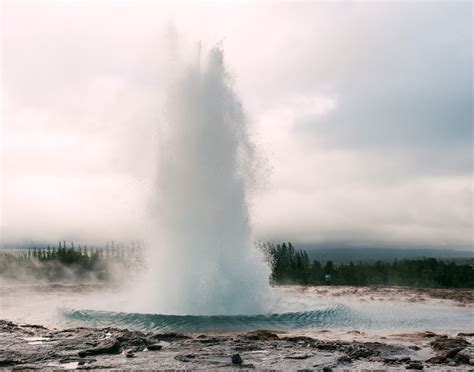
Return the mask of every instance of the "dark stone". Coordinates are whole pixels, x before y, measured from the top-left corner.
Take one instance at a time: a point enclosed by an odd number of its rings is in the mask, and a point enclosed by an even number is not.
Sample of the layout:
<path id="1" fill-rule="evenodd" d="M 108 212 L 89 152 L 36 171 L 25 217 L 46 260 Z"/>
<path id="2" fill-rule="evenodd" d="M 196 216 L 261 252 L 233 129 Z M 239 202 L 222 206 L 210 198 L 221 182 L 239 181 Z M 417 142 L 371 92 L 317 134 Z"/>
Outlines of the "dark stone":
<path id="1" fill-rule="evenodd" d="M 148 350 L 153 351 L 161 350 L 162 349 L 162 345 L 158 344 L 150 344 L 152 345 L 148 345 L 147 348 Z"/>
<path id="2" fill-rule="evenodd" d="M 268 330 L 255 330 L 257 331 L 250 332 L 245 334 L 244 337 L 251 340 L 274 340 L 279 339 L 278 335 Z"/>
<path id="3" fill-rule="evenodd" d="M 443 364 L 446 360 L 447 359 L 443 356 L 434 356 L 436 357 L 432 357 L 426 360 L 427 363 L 434 364 Z"/>
<path id="4" fill-rule="evenodd" d="M 241 356 L 238 354 L 234 354 L 231 356 L 231 360 L 232 364 L 241 365 L 243 361 L 242 360 Z"/>
<path id="5" fill-rule="evenodd" d="M 192 361 L 195 357 L 195 355 L 193 354 L 187 354 L 185 355 L 176 355 L 174 359 L 183 362 L 188 362 Z"/>
<path id="6" fill-rule="evenodd" d="M 380 346 L 380 345 L 373 343 L 368 343 L 364 344 L 354 344 L 349 346 L 346 351 L 349 356 L 354 359 L 366 358 L 371 356 L 378 355 L 380 353 L 376 348 Z"/>
<path id="7" fill-rule="evenodd" d="M 250 342 L 252 343 L 246 342 L 238 342 L 240 343 L 236 343 L 234 347 L 234 350 L 239 352 L 250 351 L 264 350 L 264 348 L 258 344 L 256 343 Z"/>
<path id="8" fill-rule="evenodd" d="M 36 329 L 47 330 L 47 328 L 43 326 L 39 325 L 31 324 L 23 324 L 22 327 L 25 328 L 31 328 Z"/>
<path id="9" fill-rule="evenodd" d="M 458 348 L 454 348 L 447 351 L 443 354 L 445 358 L 452 358 L 457 355 L 460 351 L 464 349 L 465 348 L 459 347 Z"/>
<path id="10" fill-rule="evenodd" d="M 291 336 L 289 337 L 283 337 L 282 340 L 300 344 L 311 344 L 315 342 L 316 340 L 310 337 L 304 336 Z"/>
<path id="11" fill-rule="evenodd" d="M 134 357 L 134 353 L 132 351 L 128 351 L 126 354 L 127 359 L 128 358 L 132 358 Z"/>
<path id="12" fill-rule="evenodd" d="M 406 365 L 406 369 L 411 369 L 422 370 L 424 367 L 422 363 L 417 362 L 414 362 L 410 363 L 407 367 Z"/>
<path id="13" fill-rule="evenodd" d="M 10 370 L 19 371 L 34 370 L 38 369 L 42 369 L 43 368 L 33 365 L 27 364 L 23 364 L 21 365 L 15 366 Z"/>
<path id="14" fill-rule="evenodd" d="M 182 334 L 171 332 L 169 333 L 157 334 L 153 335 L 153 339 L 161 341 L 161 340 L 166 341 L 181 340 L 186 339 L 190 339 L 191 337 Z"/>
<path id="15" fill-rule="evenodd" d="M 143 333 L 135 331 L 124 330 L 122 334 L 117 337 L 117 340 L 121 342 L 133 341 L 137 339 L 140 339 L 144 338 L 144 337 Z"/>
<path id="16" fill-rule="evenodd" d="M 323 372 L 332 372 L 332 368 L 330 367 L 323 367 Z"/>
<path id="17" fill-rule="evenodd" d="M 88 365 L 82 366 L 79 368 L 77 369 L 84 370 L 106 370 L 117 369 L 116 366 L 112 365 L 105 365 L 95 364 L 93 365 Z"/>
<path id="18" fill-rule="evenodd" d="M 121 346 L 120 342 L 116 339 L 111 339 L 110 341 L 108 340 L 101 343 L 97 346 L 96 347 L 81 351 L 77 354 L 81 357 L 96 355 L 105 354 L 117 354 L 121 352 Z"/>
<path id="19" fill-rule="evenodd" d="M 463 354 L 459 353 L 454 357 L 454 361 L 458 363 L 459 364 L 470 364 L 470 356 L 466 354 Z"/>
<path id="20" fill-rule="evenodd" d="M 409 349 L 417 351 L 421 349 L 420 347 L 415 345 L 410 345 L 412 346 L 408 346 Z"/>
<path id="21" fill-rule="evenodd" d="M 286 356 L 283 358 L 288 359 L 301 360 L 309 358 L 312 355 L 306 354 L 296 354 L 292 355 Z"/>
<path id="22" fill-rule="evenodd" d="M 0 359 L 0 366 L 11 366 L 16 364 L 20 364 L 21 362 L 22 361 L 11 359 Z"/>
<path id="23" fill-rule="evenodd" d="M 134 351 L 142 351 L 149 345 L 155 343 L 155 342 L 141 332 L 125 330 L 122 334 L 117 337 L 117 339 L 120 343 L 121 350 L 122 349 L 131 347 Z"/>
<path id="24" fill-rule="evenodd" d="M 436 337 L 436 334 L 433 332 L 429 331 L 426 331 L 420 335 L 423 337 L 428 338 Z"/>
<path id="25" fill-rule="evenodd" d="M 338 362 L 341 363 L 350 363 L 352 362 L 352 358 L 348 357 L 350 356 L 344 355 L 340 357 L 339 356 Z"/>
<path id="26" fill-rule="evenodd" d="M 59 362 L 61 364 L 73 362 L 84 361 L 84 359 L 79 357 L 73 356 L 67 356 L 65 357 L 60 359 Z"/>
<path id="27" fill-rule="evenodd" d="M 228 340 L 230 338 L 221 336 L 219 337 L 210 337 L 202 338 L 202 337 L 194 339 L 193 342 L 211 345 L 217 345 Z"/>
<path id="28" fill-rule="evenodd" d="M 433 350 L 440 351 L 446 351 L 457 348 L 461 348 L 461 349 L 466 347 L 470 344 L 464 339 L 460 338 L 450 338 L 441 336 L 430 342 L 430 346 L 431 346 Z"/>
<path id="29" fill-rule="evenodd" d="M 319 343 L 321 344 L 317 344 L 316 347 L 317 348 L 321 350 L 333 351 L 337 349 L 337 346 L 335 344 L 331 343 Z"/>

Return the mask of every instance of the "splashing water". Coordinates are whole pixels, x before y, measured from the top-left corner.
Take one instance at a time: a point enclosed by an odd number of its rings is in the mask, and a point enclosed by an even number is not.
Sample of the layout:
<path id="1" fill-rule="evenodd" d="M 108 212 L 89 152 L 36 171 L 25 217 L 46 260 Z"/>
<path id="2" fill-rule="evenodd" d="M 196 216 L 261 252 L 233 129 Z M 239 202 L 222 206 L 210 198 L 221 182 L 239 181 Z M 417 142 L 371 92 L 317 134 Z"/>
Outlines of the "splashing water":
<path id="1" fill-rule="evenodd" d="M 154 213 L 148 245 L 150 249 L 149 273 L 144 277 L 140 290 L 136 290 L 140 311 L 149 311 L 155 313 L 208 315 L 213 314 L 255 314 L 263 312 L 270 293 L 268 281 L 269 270 L 252 242 L 248 208 L 248 191 L 254 177 L 254 152 L 248 133 L 240 101 L 230 86 L 224 64 L 222 49 L 212 48 L 203 64 L 189 68 L 185 75 L 171 90 L 166 111 L 166 122 L 160 129 L 160 138 L 156 187 L 154 194 L 152 209 Z"/>
<path id="2" fill-rule="evenodd" d="M 104 311 L 82 310 L 64 310 L 63 315 L 74 324 L 80 322 L 96 326 L 117 326 L 130 327 L 145 331 L 172 332 L 224 332 L 247 331 L 258 329 L 270 329 L 286 331 L 304 329 L 315 329 L 323 327 L 346 327 L 369 326 L 371 320 L 363 317 L 344 305 L 338 304 L 331 307 L 310 311 L 253 315 L 238 315 L 186 316 L 151 314 L 117 313 Z"/>

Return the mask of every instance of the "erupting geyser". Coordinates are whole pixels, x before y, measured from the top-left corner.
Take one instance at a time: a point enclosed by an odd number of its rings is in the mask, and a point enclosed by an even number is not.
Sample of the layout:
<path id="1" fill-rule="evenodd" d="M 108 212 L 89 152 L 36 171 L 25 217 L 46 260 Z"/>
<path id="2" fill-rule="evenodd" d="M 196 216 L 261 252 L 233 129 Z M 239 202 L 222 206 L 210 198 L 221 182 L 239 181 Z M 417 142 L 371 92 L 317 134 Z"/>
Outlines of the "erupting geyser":
<path id="1" fill-rule="evenodd" d="M 215 46 L 208 54 L 203 62 L 189 68 L 181 79 L 171 88 L 166 110 L 166 120 L 160 127 L 156 187 L 153 191 L 153 208 L 152 229 L 147 245 L 150 250 L 149 271 L 144 281 L 144 291 L 140 291 L 140 303 L 144 303 L 142 311 L 173 314 L 254 314 L 264 312 L 269 293 L 269 271 L 263 260 L 262 253 L 257 251 L 252 241 L 248 208 L 248 190 L 254 177 L 254 152 L 249 137 L 240 101 L 230 86 L 224 64 L 222 50 Z"/>

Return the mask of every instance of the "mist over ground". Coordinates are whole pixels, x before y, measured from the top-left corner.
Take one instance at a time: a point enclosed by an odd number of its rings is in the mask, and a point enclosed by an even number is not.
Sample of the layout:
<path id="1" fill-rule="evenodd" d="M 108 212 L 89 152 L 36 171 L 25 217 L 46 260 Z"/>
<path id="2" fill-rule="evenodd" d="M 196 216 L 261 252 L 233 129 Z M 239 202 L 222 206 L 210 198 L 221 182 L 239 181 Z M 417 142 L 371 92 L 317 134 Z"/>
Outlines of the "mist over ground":
<path id="1" fill-rule="evenodd" d="M 149 213 L 149 196 L 156 158 L 157 124 L 162 118 L 165 93 L 180 64 L 197 58 L 199 39 L 204 51 L 221 42 L 236 92 L 241 96 L 251 136 L 265 164 L 262 179 L 251 198 L 251 222 L 256 239 L 325 243 L 344 241 L 357 244 L 472 248 L 472 2 L 374 3 L 351 2 L 286 4 L 172 5 L 144 3 L 63 3 L 3 1 L 1 5 L 2 94 L 1 131 L 1 238 L 3 242 L 76 240 L 86 242 L 140 238 Z"/>

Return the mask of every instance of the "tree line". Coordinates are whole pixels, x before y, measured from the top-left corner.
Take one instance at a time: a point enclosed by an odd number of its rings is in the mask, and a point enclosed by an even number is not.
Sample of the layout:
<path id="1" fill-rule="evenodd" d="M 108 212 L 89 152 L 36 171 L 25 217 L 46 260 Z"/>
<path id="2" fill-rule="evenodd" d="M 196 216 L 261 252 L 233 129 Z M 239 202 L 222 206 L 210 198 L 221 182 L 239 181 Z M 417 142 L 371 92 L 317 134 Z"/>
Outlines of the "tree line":
<path id="1" fill-rule="evenodd" d="M 142 265 L 142 250 L 139 242 L 133 242 L 127 245 L 106 242 L 106 246 L 98 247 L 83 245 L 75 246 L 73 241 L 68 245 L 63 241 L 54 246 L 49 245 L 45 247 L 34 247 L 27 250 L 20 250 L 12 252 L 4 252 L 0 254 L 0 276 L 5 278 L 22 280 L 27 279 L 43 279 L 51 281 L 60 280 L 92 279 L 101 280 L 111 279 L 113 271 L 123 271 Z"/>
<path id="2" fill-rule="evenodd" d="M 286 284 L 319 285 L 323 284 L 365 286 L 374 285 L 455 288 L 474 288 L 474 267 L 468 264 L 432 258 L 395 260 L 391 261 L 364 261 L 344 263 L 324 262 L 310 259 L 306 251 L 296 248 L 290 243 L 275 244 L 270 242 L 258 245 L 264 251 L 271 269 L 270 282 L 275 285 Z M 127 245 L 106 242 L 105 246 L 97 247 L 82 245 L 75 246 L 73 241 L 67 245 L 64 241 L 56 245 L 4 253 L 0 253 L 0 276 L 15 279 L 43 279 L 54 281 L 84 279 L 108 280 L 118 272 L 121 279 L 144 267 L 143 249 L 138 241 Z"/>
<path id="3" fill-rule="evenodd" d="M 270 279 L 273 284 L 287 284 L 320 285 L 324 284 L 361 286 L 376 285 L 453 288 L 474 288 L 474 267 L 468 264 L 460 264 L 450 260 L 442 260 L 433 258 L 413 259 L 407 259 L 388 261 L 337 263 L 330 261 L 323 263 L 316 260 L 311 261 L 306 251 L 296 248 L 290 243 L 275 244 L 271 243 L 260 244 L 266 254 L 272 270 Z"/>

